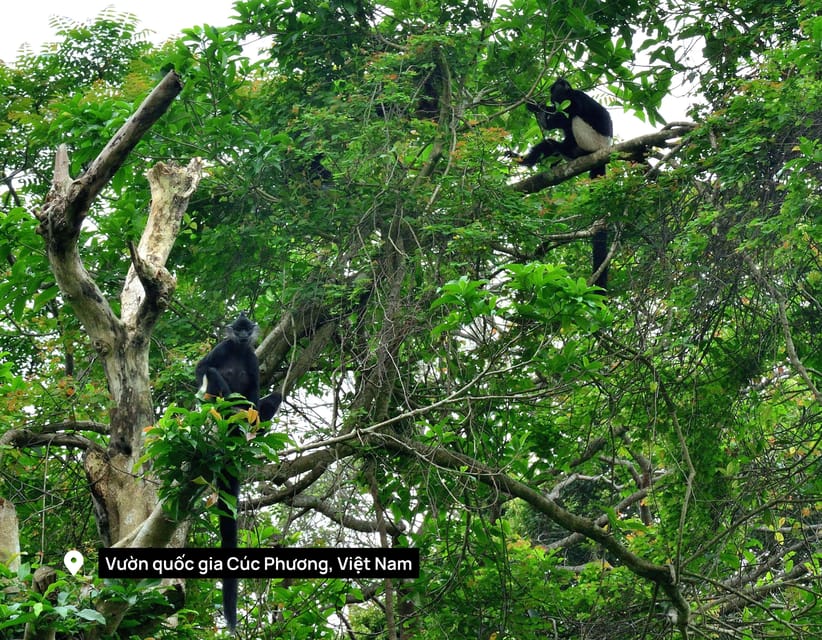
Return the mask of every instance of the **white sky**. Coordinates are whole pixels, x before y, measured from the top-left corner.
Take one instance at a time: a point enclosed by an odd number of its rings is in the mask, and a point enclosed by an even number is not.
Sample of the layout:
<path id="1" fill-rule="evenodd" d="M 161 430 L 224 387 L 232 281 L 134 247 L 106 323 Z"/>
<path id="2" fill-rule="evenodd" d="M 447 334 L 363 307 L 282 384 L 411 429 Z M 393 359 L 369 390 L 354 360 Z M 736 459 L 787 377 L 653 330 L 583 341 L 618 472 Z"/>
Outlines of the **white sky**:
<path id="1" fill-rule="evenodd" d="M 12 6 L 7 6 L 0 19 L 0 59 L 10 63 L 14 60 L 21 45 L 28 43 L 35 52 L 39 52 L 41 44 L 57 39 L 49 24 L 50 18 L 55 15 L 68 17 L 77 22 L 90 22 L 105 8 L 112 7 L 119 12 L 129 12 L 135 14 L 139 21 L 139 28 L 150 30 L 149 39 L 158 44 L 179 33 L 182 29 L 206 23 L 216 26 L 224 26 L 229 23 L 234 0 L 99 0 L 16 0 Z"/>

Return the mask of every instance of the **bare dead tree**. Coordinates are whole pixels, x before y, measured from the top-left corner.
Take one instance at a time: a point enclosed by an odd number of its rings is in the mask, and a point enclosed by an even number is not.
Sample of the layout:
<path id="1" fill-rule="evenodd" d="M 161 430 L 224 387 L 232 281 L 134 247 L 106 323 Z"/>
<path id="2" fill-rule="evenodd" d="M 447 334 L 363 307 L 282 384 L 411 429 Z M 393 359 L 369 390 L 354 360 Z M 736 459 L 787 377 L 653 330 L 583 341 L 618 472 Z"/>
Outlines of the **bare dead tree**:
<path id="1" fill-rule="evenodd" d="M 182 217 L 202 175 L 202 163 L 196 158 L 185 167 L 158 162 L 147 174 L 153 200 L 147 223 L 137 247 L 130 246 L 131 264 L 120 294 L 119 316 L 84 266 L 78 242 L 82 225 L 94 201 L 143 136 L 164 113 L 183 88 L 179 76 L 172 71 L 165 76 L 82 175 L 73 180 L 69 173 L 69 154 L 64 144 L 56 152 L 52 186 L 40 211 L 35 214 L 40 223 L 38 230 L 45 242 L 49 262 L 65 303 L 70 303 L 95 348 L 104 371 L 111 399 L 107 429 L 110 440 L 105 449 L 78 435 L 57 432 L 33 434 L 24 430 L 7 433 L 5 439 L 12 444 L 48 441 L 83 450 L 85 470 L 93 499 L 101 543 L 108 546 L 126 541 L 143 546 L 181 545 L 185 537 L 176 524 L 160 516 L 153 482 L 133 471 L 141 453 L 142 430 L 154 421 L 149 380 L 148 354 L 151 334 L 161 313 L 167 308 L 177 283 L 164 266 L 180 229 Z M 106 616 L 107 624 L 96 632 L 102 635 L 114 632 L 128 609 L 127 603 L 98 602 L 98 609 Z"/>

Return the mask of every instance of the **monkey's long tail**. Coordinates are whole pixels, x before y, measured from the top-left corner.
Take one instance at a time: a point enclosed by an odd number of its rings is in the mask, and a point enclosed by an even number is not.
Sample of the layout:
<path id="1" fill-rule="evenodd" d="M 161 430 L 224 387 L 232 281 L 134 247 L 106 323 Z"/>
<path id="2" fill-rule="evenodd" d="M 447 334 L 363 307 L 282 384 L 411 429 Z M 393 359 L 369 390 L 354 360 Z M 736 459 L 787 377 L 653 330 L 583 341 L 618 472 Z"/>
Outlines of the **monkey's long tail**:
<path id="1" fill-rule="evenodd" d="M 605 261 L 608 255 L 607 236 L 607 230 L 596 231 L 592 238 L 592 252 L 593 272 L 596 273 Z M 604 289 L 607 289 L 608 273 L 608 267 L 606 266 L 599 275 L 594 284 Z"/>
<path id="2" fill-rule="evenodd" d="M 602 230 L 595 232 L 592 238 L 592 252 L 593 274 L 598 271 L 607 258 L 608 253 L 607 238 L 607 230 L 603 228 Z M 604 289 L 607 289 L 608 273 L 607 265 L 598 276 L 594 284 Z M 589 176 L 592 180 L 606 175 L 605 165 L 593 168 L 589 173 Z"/>
<path id="3" fill-rule="evenodd" d="M 221 515 L 233 513 L 231 509 L 221 497 L 218 502 L 218 508 L 221 514 L 219 518 L 219 526 L 221 538 L 221 548 L 226 549 L 235 549 L 238 545 L 238 524 L 236 518 L 229 515 Z M 238 579 L 231 577 L 227 577 L 222 579 L 222 595 L 224 616 L 229 629 L 233 631 L 236 627 L 237 619 Z M 235 498 L 235 507 L 238 503 L 240 485 L 239 478 L 229 476 L 224 483 L 220 483 L 219 489 L 220 493 L 228 493 Z"/>

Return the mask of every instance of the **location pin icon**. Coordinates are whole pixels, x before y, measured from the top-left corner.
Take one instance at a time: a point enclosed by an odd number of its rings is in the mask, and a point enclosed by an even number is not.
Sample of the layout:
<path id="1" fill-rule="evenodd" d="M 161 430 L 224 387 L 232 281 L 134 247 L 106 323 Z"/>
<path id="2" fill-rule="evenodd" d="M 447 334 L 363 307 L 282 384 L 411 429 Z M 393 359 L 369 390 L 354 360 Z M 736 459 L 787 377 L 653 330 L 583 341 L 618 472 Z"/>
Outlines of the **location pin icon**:
<path id="1" fill-rule="evenodd" d="M 76 575 L 83 565 L 84 561 L 84 557 L 78 550 L 69 550 L 64 557 L 64 563 L 67 569 L 72 575 Z"/>

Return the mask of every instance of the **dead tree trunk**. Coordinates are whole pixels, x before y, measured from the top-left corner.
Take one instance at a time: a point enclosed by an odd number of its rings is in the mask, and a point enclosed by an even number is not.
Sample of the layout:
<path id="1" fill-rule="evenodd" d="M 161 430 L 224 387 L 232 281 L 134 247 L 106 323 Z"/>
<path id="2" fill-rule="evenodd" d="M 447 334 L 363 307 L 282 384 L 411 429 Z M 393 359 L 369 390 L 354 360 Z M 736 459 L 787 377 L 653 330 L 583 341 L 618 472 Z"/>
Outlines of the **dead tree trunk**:
<path id="1" fill-rule="evenodd" d="M 161 313 L 168 306 L 177 282 L 164 266 L 179 232 L 182 216 L 202 174 L 201 162 L 195 158 L 185 167 L 158 163 L 147 174 L 153 199 L 148 221 L 138 246 L 130 246 L 131 262 L 120 297 L 119 318 L 85 267 L 77 244 L 82 224 L 93 201 L 151 126 L 159 119 L 182 89 L 179 77 L 173 71 L 163 79 L 109 143 L 84 174 L 73 181 L 69 175 L 69 157 L 64 145 L 56 153 L 53 185 L 38 216 L 51 267 L 65 303 L 69 303 L 90 338 L 104 370 L 111 399 L 108 448 L 87 447 L 84 463 L 94 502 L 102 545 L 110 546 L 124 539 L 141 539 L 163 547 L 170 542 L 176 528 L 152 516 L 158 503 L 152 485 L 134 473 L 134 465 L 141 455 L 143 429 L 154 422 L 148 360 L 151 334 Z M 157 536 L 145 530 L 146 526 L 156 527 Z"/>

